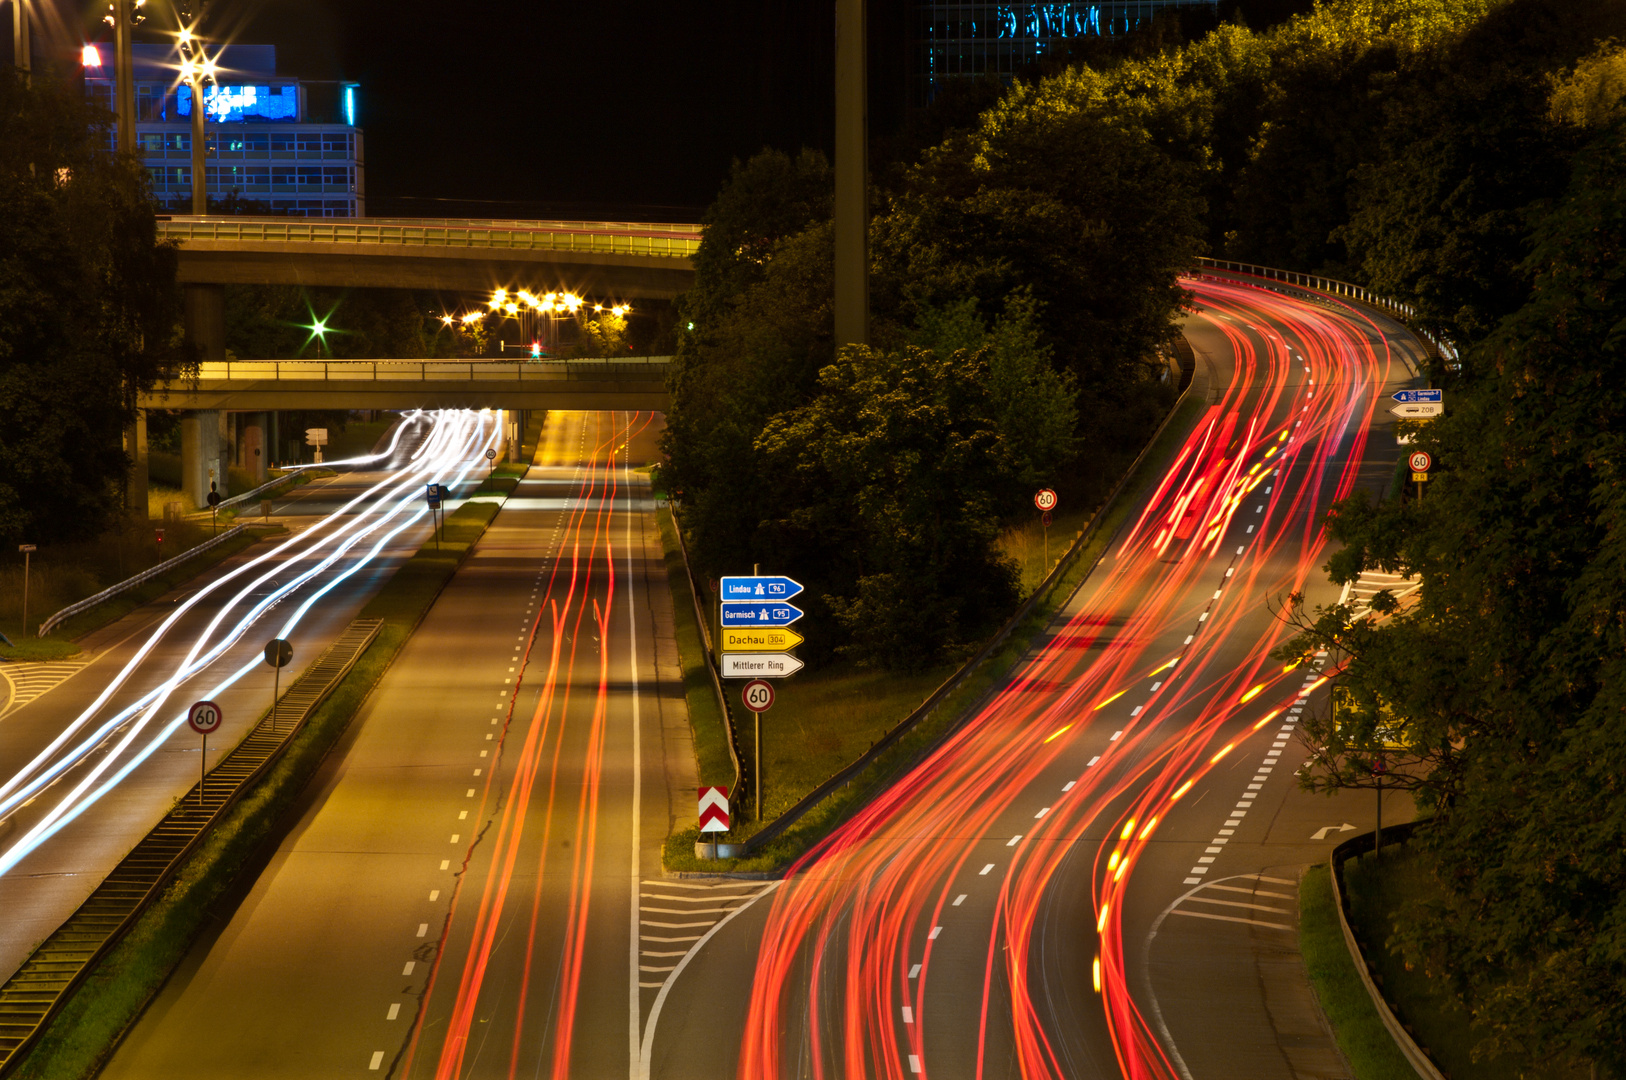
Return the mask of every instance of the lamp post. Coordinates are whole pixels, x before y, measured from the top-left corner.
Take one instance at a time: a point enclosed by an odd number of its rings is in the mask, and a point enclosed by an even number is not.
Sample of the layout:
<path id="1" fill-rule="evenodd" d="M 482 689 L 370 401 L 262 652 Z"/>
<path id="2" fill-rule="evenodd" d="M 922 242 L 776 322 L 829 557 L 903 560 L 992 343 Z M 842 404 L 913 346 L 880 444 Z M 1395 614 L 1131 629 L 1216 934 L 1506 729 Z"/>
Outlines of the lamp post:
<path id="1" fill-rule="evenodd" d="M 189 29 L 183 27 L 180 32 L 180 47 L 183 58 L 181 69 L 182 78 L 188 83 L 192 99 L 191 132 L 192 214 L 201 216 L 208 214 L 206 166 L 207 152 L 205 129 L 204 80 L 214 83 L 215 63 L 207 57 L 202 46 Z"/>
<path id="2" fill-rule="evenodd" d="M 14 64 L 22 78 L 25 86 L 31 85 L 31 50 L 29 38 L 30 28 L 30 21 L 28 9 L 28 0 L 13 0 L 14 46 Z"/>

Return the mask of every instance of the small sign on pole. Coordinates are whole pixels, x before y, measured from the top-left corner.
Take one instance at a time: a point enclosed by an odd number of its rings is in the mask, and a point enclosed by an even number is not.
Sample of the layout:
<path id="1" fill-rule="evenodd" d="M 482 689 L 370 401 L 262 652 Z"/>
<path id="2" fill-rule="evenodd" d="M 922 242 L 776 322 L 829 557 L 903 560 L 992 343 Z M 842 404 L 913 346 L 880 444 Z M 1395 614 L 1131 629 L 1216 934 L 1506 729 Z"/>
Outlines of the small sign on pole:
<path id="1" fill-rule="evenodd" d="M 199 810 L 203 811 L 205 800 L 207 736 L 221 724 L 222 714 L 218 703 L 208 700 L 201 700 L 192 705 L 188 713 L 188 723 L 193 730 L 202 736 L 202 747 L 200 754 Z"/>
<path id="2" fill-rule="evenodd" d="M 1047 487 L 1037 492 L 1034 499 L 1036 507 L 1042 512 L 1041 517 L 1043 532 L 1043 566 L 1041 577 L 1049 573 L 1050 564 L 1048 557 L 1048 529 L 1052 523 L 1052 511 L 1057 504 L 1058 498 L 1055 491 Z"/>
<path id="3" fill-rule="evenodd" d="M 274 639 L 266 644 L 264 654 L 266 663 L 274 668 L 274 687 L 271 714 L 271 729 L 274 733 L 277 728 L 277 708 L 280 695 L 280 670 L 291 661 L 293 653 L 291 643 L 284 639 Z"/>
<path id="4" fill-rule="evenodd" d="M 1037 492 L 1034 499 L 1035 505 L 1040 511 L 1049 511 L 1054 509 L 1058 501 L 1056 492 L 1048 487 Z"/>
<path id="5" fill-rule="evenodd" d="M 698 811 L 700 829 L 701 833 L 727 832 L 731 827 L 731 819 L 728 799 L 729 789 L 725 787 L 712 786 L 699 788 Z"/>
<path id="6" fill-rule="evenodd" d="M 755 680 L 746 684 L 742 691 L 742 701 L 746 708 L 754 713 L 760 714 L 771 708 L 775 699 L 775 690 L 772 684 L 761 680 Z"/>

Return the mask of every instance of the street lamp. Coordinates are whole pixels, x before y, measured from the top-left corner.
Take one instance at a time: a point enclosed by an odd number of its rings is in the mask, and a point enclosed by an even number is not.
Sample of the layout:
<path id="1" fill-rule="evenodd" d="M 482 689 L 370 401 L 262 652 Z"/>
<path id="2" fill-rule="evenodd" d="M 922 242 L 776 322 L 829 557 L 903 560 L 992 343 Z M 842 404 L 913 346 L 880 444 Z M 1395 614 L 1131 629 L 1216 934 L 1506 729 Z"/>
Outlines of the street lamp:
<path id="1" fill-rule="evenodd" d="M 215 84 L 216 63 L 207 56 L 202 44 L 188 28 L 183 26 L 179 33 L 179 45 L 182 57 L 181 78 L 188 83 L 192 99 L 191 136 L 192 183 L 192 214 L 202 216 L 208 213 L 207 202 L 206 162 L 207 152 L 205 130 L 204 81 Z"/>

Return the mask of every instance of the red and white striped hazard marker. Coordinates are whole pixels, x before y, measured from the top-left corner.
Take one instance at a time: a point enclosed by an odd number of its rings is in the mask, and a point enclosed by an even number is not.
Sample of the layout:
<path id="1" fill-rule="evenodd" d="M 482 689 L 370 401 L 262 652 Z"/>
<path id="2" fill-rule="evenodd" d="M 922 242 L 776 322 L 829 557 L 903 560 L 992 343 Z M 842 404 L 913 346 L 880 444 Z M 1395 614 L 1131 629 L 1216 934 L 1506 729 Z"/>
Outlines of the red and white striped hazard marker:
<path id="1" fill-rule="evenodd" d="M 698 803 L 700 830 L 703 834 L 709 832 L 727 832 L 731 826 L 727 787 L 700 787 Z"/>

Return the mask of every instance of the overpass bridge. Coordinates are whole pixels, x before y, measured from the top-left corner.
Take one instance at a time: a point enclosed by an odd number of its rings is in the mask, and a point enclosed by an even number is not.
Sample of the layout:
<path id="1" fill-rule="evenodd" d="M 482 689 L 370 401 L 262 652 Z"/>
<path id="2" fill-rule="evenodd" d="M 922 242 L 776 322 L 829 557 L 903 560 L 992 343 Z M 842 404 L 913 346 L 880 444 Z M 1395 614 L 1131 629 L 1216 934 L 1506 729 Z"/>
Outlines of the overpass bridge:
<path id="1" fill-rule="evenodd" d="M 671 299 L 690 287 L 702 227 L 688 224 L 457 219 L 324 219 L 223 216 L 178 216 L 159 219 L 159 238 L 178 243 L 178 278 L 186 295 L 185 332 L 203 360 L 195 378 L 172 380 L 138 400 L 138 419 L 126 433 L 126 449 L 136 463 L 129 495 L 132 507 L 146 505 L 146 409 L 182 409 L 183 491 L 199 505 L 214 482 L 224 491 L 229 463 L 262 477 L 285 443 L 277 435 L 276 412 L 289 409 L 495 408 L 514 414 L 537 408 L 663 410 L 666 406 L 663 358 L 559 363 L 354 361 L 339 363 L 227 361 L 225 346 L 224 289 L 225 284 L 411 288 L 486 294 L 498 286 L 617 299 Z"/>
<path id="2" fill-rule="evenodd" d="M 185 286 L 244 284 L 411 288 L 488 293 L 498 285 L 628 299 L 672 299 L 690 286 L 694 275 L 690 259 L 700 244 L 701 226 L 688 224 L 450 219 L 345 219 L 179 216 L 159 220 L 159 238 L 179 242 L 179 281 Z"/>

